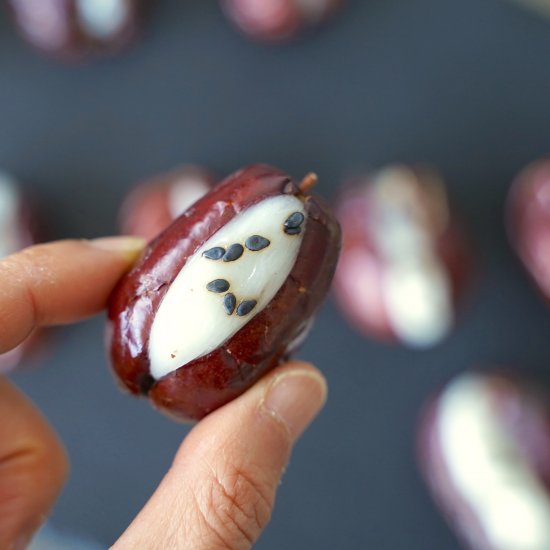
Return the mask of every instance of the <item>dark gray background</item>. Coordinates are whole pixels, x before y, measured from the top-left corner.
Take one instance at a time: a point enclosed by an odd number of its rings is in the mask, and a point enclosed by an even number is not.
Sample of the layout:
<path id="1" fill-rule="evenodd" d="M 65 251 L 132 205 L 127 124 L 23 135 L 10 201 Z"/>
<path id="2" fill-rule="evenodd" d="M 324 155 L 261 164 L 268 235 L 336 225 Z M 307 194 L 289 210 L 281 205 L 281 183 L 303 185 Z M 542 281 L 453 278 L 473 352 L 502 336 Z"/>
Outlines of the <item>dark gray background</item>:
<path id="1" fill-rule="evenodd" d="M 457 543 L 437 514 L 416 472 L 414 434 L 419 408 L 431 391 L 454 373 L 475 364 L 503 364 L 526 368 L 545 368 L 550 358 L 550 314 L 529 284 L 506 242 L 502 211 L 507 190 L 516 172 L 531 160 L 547 152 L 550 142 L 550 23 L 501 0 L 355 0 L 332 24 L 288 47 L 265 47 L 244 39 L 226 22 L 214 0 L 160 0 L 141 43 L 123 55 L 83 66 L 66 66 L 40 57 L 18 40 L 4 15 L 0 19 L 0 166 L 16 174 L 40 203 L 52 237 L 93 237 L 115 232 L 117 206 L 135 181 L 186 161 L 200 162 L 224 174 L 253 161 L 272 162 L 298 177 L 313 169 L 320 175 L 319 191 L 330 196 L 347 173 L 393 161 L 426 161 L 443 171 L 479 249 L 479 281 L 460 326 L 444 344 L 428 352 L 417 353 L 367 342 L 349 329 L 329 301 L 300 355 L 317 363 L 329 379 L 331 395 L 323 414 L 298 445 L 280 491 L 274 516 L 257 549 L 456 549 Z M 73 473 L 52 517 L 58 526 L 91 535 L 106 545 L 115 539 L 153 491 L 187 430 L 152 411 L 147 404 L 118 393 L 107 367 L 102 342 L 103 318 L 58 332 L 42 368 L 23 371 L 13 377 L 42 408 L 65 440 L 72 459 Z"/>

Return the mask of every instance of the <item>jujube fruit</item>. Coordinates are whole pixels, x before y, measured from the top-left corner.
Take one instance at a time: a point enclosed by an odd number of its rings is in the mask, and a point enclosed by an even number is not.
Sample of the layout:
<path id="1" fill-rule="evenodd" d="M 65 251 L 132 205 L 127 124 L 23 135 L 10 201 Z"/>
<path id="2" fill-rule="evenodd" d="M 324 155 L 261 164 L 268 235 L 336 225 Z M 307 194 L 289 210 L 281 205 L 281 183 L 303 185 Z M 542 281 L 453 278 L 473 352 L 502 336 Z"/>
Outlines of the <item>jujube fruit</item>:
<path id="1" fill-rule="evenodd" d="M 284 172 L 268 166 L 255 165 L 236 172 L 198 201 L 151 243 L 140 261 L 115 289 L 109 305 L 109 344 L 113 367 L 122 384 L 133 394 L 147 395 L 157 408 L 178 419 L 198 419 L 242 393 L 268 370 L 288 358 L 303 339 L 311 324 L 311 319 L 329 289 L 339 253 L 340 229 L 334 217 L 321 200 L 310 194 L 309 188 L 316 178 L 307 176 L 299 187 Z"/>
<path id="2" fill-rule="evenodd" d="M 337 299 L 346 318 L 362 333 L 385 341 L 398 342 L 414 348 L 425 348 L 436 344 L 446 336 L 454 325 L 458 309 L 470 279 L 472 263 L 471 249 L 454 212 L 449 203 L 445 188 L 440 178 L 430 170 L 403 166 L 391 166 L 373 175 L 354 180 L 342 193 L 336 211 L 343 229 L 343 250 L 334 283 Z"/>
<path id="3" fill-rule="evenodd" d="M 550 547 L 550 402 L 548 392 L 539 382 L 503 370 L 489 373 L 469 372 L 456 377 L 427 404 L 420 424 L 419 439 L 419 465 L 436 502 L 448 521 L 468 548 L 475 550 L 498 550 L 507 549 L 542 550 Z"/>

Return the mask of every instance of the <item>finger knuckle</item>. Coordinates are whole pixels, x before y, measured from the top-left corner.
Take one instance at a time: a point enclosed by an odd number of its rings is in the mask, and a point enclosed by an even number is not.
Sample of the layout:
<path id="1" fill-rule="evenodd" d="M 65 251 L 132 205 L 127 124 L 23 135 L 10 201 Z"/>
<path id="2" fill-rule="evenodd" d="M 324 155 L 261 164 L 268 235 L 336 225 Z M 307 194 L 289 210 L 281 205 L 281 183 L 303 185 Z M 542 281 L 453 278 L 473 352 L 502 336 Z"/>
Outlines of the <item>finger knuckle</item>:
<path id="1" fill-rule="evenodd" d="M 233 465 L 224 464 L 223 471 L 212 470 L 209 482 L 204 488 L 201 510 L 208 529 L 215 533 L 225 548 L 233 550 L 250 547 L 258 537 L 260 533 L 267 524 L 271 516 L 272 502 L 269 489 L 261 480 L 260 472 L 256 472 L 251 468 L 246 468 Z"/>

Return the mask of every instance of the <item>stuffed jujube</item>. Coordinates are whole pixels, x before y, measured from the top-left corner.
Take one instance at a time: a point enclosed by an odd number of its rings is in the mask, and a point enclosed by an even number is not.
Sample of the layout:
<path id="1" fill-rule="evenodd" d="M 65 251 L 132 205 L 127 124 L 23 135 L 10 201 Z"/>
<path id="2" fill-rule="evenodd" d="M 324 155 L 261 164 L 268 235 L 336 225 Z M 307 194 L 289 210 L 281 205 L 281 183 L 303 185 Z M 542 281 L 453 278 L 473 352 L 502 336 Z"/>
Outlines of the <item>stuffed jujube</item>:
<path id="1" fill-rule="evenodd" d="M 133 270 L 119 283 L 109 302 L 110 350 L 114 370 L 125 387 L 134 394 L 146 394 L 157 408 L 178 419 L 199 419 L 242 393 L 267 371 L 286 359 L 299 344 L 310 326 L 312 317 L 330 287 L 340 248 L 340 229 L 334 217 L 320 200 L 308 193 L 315 176 L 309 176 L 298 186 L 284 173 L 268 166 L 254 165 L 234 173 L 196 203 L 154 240 Z"/>
<path id="2" fill-rule="evenodd" d="M 448 385 L 429 401 L 422 416 L 419 433 L 419 464 L 437 504 L 466 547 L 475 550 L 544 550 L 550 547 L 550 404 L 548 392 L 537 380 L 503 371 L 489 373 L 467 372 L 450 381 Z"/>
<path id="3" fill-rule="evenodd" d="M 458 311 L 471 278 L 472 255 L 469 243 L 451 206 L 442 180 L 429 169 L 396 165 L 388 167 L 371 176 L 364 177 L 353 183 L 342 193 L 336 210 L 343 228 L 343 246 L 341 258 L 335 278 L 335 295 L 344 314 L 354 326 L 367 335 L 384 341 L 399 342 L 416 349 L 428 348 L 440 342 L 454 326 Z"/>

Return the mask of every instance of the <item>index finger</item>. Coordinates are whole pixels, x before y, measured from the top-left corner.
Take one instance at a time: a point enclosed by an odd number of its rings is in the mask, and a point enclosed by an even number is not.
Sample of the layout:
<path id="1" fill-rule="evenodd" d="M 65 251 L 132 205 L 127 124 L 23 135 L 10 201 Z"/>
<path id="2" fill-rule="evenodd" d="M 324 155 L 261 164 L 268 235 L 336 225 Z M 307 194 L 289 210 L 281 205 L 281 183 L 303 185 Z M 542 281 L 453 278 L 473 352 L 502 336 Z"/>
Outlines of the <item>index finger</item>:
<path id="1" fill-rule="evenodd" d="M 129 269 L 144 247 L 145 242 L 141 238 L 127 237 L 113 237 L 89 241 L 68 240 L 34 246 L 0 260 L 0 353 L 5 352 L 19 344 L 38 326 L 70 323 L 92 315 L 104 308 L 108 297 L 119 278 Z"/>

